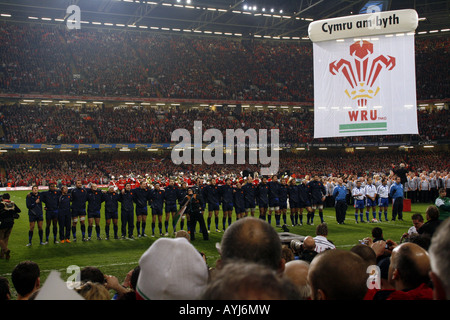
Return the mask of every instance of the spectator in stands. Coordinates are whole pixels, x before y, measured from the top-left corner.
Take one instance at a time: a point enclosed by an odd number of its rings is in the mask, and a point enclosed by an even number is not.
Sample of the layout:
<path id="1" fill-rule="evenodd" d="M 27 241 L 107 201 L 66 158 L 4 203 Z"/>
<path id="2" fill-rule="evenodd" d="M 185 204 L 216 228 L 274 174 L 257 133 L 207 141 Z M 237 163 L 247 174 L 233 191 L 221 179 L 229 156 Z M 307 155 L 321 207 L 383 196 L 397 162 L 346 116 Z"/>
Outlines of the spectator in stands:
<path id="1" fill-rule="evenodd" d="M 311 290 L 307 281 L 307 277 L 309 268 L 309 263 L 305 261 L 299 260 L 293 260 L 286 263 L 284 272 L 283 276 L 290 280 L 296 285 L 299 290 L 300 294 L 300 299 L 305 300 L 310 299 L 311 294 Z"/>
<path id="2" fill-rule="evenodd" d="M 278 234 L 273 227 L 263 220 L 250 217 L 246 217 L 235 222 L 227 228 L 222 238 L 219 249 L 220 257 L 216 264 L 217 269 L 222 268 L 230 262 L 237 260 L 242 260 L 261 264 L 277 272 L 282 273 L 284 269 L 285 262 L 281 257 L 282 245 Z"/>
<path id="3" fill-rule="evenodd" d="M 289 280 L 276 273 L 273 269 L 261 264 L 248 261 L 237 260 L 228 263 L 218 270 L 200 298 L 202 300 L 300 300 L 300 293 L 296 286 Z"/>
<path id="4" fill-rule="evenodd" d="M 314 237 L 315 245 L 316 245 L 315 250 L 316 252 L 320 253 L 326 250 L 334 249 L 336 248 L 334 244 L 327 238 L 328 236 L 328 225 L 325 223 L 320 223 L 316 228 L 316 237 Z"/>
<path id="5" fill-rule="evenodd" d="M 433 236 L 429 250 L 429 255 L 431 266 L 430 278 L 433 284 L 433 296 L 435 300 L 449 300 L 450 298 L 450 248 L 450 240 L 449 238 L 450 234 L 448 231 L 450 228 L 450 219 L 446 219 L 437 230 Z"/>
<path id="6" fill-rule="evenodd" d="M 311 263 L 308 274 L 308 282 L 311 287 L 311 300 L 362 300 L 367 292 L 367 283 L 366 262 L 359 256 L 353 252 L 336 249 L 334 250 L 327 250 L 317 255 Z"/>
<path id="7" fill-rule="evenodd" d="M 39 290 L 40 286 L 40 269 L 37 263 L 30 261 L 23 261 L 16 265 L 12 272 L 11 277 L 12 282 L 17 293 L 17 300 L 27 300 L 35 291 Z"/>
<path id="8" fill-rule="evenodd" d="M 6 301 L 11 299 L 11 295 L 9 283 L 8 279 L 4 277 L 0 277 L 0 301 Z"/>
<path id="9" fill-rule="evenodd" d="M 200 254 L 186 238 L 158 238 L 141 257 L 139 261 L 140 270 L 136 286 L 136 291 L 137 299 L 144 300 L 196 300 L 205 289 L 208 281 L 208 269 L 206 263 Z"/>
<path id="10" fill-rule="evenodd" d="M 438 226 L 441 224 L 442 220 L 439 220 L 439 211 L 437 207 L 433 205 L 429 205 L 431 206 L 428 206 L 426 212 L 426 216 L 427 222 L 426 222 L 418 229 L 418 233 L 423 236 L 431 239 Z"/>
<path id="11" fill-rule="evenodd" d="M 433 291 L 429 286 L 429 273 L 431 269 L 430 264 L 430 260 L 428 254 L 424 249 L 413 243 L 403 243 L 395 248 L 392 252 L 388 278 L 390 282 L 395 289 L 386 300 L 431 300 L 433 297 Z"/>

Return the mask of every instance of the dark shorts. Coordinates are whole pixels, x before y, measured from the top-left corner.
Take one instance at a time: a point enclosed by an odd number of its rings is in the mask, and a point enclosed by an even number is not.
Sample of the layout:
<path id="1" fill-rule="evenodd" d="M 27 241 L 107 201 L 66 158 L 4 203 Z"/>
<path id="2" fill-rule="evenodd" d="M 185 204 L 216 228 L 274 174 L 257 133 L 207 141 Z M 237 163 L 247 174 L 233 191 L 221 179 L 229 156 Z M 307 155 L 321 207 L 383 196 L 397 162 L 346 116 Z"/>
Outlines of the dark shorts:
<path id="1" fill-rule="evenodd" d="M 222 206 L 223 211 L 232 211 L 233 209 L 233 204 L 223 203 Z"/>
<path id="2" fill-rule="evenodd" d="M 58 210 L 52 210 L 54 211 L 48 210 L 46 212 L 46 220 L 50 220 L 57 219 L 58 217 Z"/>
<path id="3" fill-rule="evenodd" d="M 84 216 L 86 215 L 86 211 L 85 209 L 75 210 L 77 209 L 72 209 L 71 212 L 72 217 Z"/>
<path id="4" fill-rule="evenodd" d="M 244 205 L 245 208 L 248 209 L 254 209 L 256 206 L 255 201 L 252 202 L 250 201 L 245 200 Z"/>
<path id="5" fill-rule="evenodd" d="M 377 206 L 376 200 L 374 201 L 368 198 L 366 200 L 366 206 L 369 207 L 373 207 Z"/>
<path id="6" fill-rule="evenodd" d="M 88 211 L 88 218 L 99 218 L 101 217 L 100 210 L 98 211 Z"/>
<path id="7" fill-rule="evenodd" d="M 263 202 L 259 202 L 258 205 L 260 208 L 268 208 L 268 203 Z"/>
<path id="8" fill-rule="evenodd" d="M 176 203 L 172 203 L 174 204 L 166 204 L 165 207 L 165 211 L 166 213 L 171 212 L 177 212 L 178 210 L 177 211 L 177 207 Z"/>
<path id="9" fill-rule="evenodd" d="M 245 213 L 245 209 L 242 207 L 235 206 L 235 210 L 236 214 L 238 214 Z"/>
<path id="10" fill-rule="evenodd" d="M 148 215 L 148 207 L 136 207 L 135 212 L 136 212 L 136 216 L 144 215 Z"/>
<path id="11" fill-rule="evenodd" d="M 114 212 L 105 212 L 105 218 L 106 220 L 113 219 L 118 219 L 118 212 L 116 211 Z"/>
<path id="12" fill-rule="evenodd" d="M 29 222 L 34 222 L 43 221 L 44 219 L 43 214 L 36 215 L 34 214 L 30 214 L 29 212 Z"/>
<path id="13" fill-rule="evenodd" d="M 299 208 L 304 208 L 311 207 L 311 203 L 308 201 L 309 202 L 300 201 L 299 204 Z"/>
<path id="14" fill-rule="evenodd" d="M 295 209 L 300 208 L 300 206 L 299 202 L 295 201 L 289 201 L 289 204 L 291 209 Z"/>
<path id="15" fill-rule="evenodd" d="M 365 201 L 363 200 L 356 200 L 354 206 L 357 209 L 364 209 L 365 207 Z"/>
<path id="16" fill-rule="evenodd" d="M 220 209 L 220 205 L 217 203 L 208 203 L 208 210 L 211 211 L 219 211 Z"/>
<path id="17" fill-rule="evenodd" d="M 154 208 L 152 208 L 152 215 L 157 215 L 159 216 L 163 214 L 163 212 L 162 208 L 158 207 Z"/>
<path id="18" fill-rule="evenodd" d="M 282 209 L 287 209 L 287 201 L 281 201 L 279 205 L 279 208 Z"/>

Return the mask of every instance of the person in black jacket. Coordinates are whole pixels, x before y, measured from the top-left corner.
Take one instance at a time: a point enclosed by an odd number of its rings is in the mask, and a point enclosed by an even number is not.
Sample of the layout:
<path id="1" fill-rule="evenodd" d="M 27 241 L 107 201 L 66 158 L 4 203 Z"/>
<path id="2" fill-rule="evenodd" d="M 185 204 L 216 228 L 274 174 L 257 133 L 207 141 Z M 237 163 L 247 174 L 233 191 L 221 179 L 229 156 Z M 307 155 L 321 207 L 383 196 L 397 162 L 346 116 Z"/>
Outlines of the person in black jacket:
<path id="1" fill-rule="evenodd" d="M 128 238 L 133 240 L 134 222 L 134 209 L 133 194 L 134 190 L 131 189 L 131 184 L 126 182 L 124 189 L 122 189 L 119 201 L 121 202 L 121 232 L 122 238 L 126 237 L 128 230 Z"/>
<path id="2" fill-rule="evenodd" d="M 14 202 L 10 200 L 10 195 L 6 192 L 2 197 L 0 204 L 0 258 L 10 259 L 10 250 L 8 247 L 8 241 L 14 225 L 14 220 L 19 218 L 19 214 L 21 211 Z"/>
<path id="3" fill-rule="evenodd" d="M 53 229 L 54 243 L 58 243 L 57 238 L 58 229 L 57 223 L 58 225 L 58 203 L 61 192 L 56 188 L 56 183 L 52 182 L 49 185 L 49 190 L 42 193 L 42 201 L 45 205 L 44 209 L 46 212 L 45 220 L 46 218 L 46 231 L 45 229 L 46 242 L 48 242 L 49 237 L 50 233 L 50 229 L 53 223 Z"/>
<path id="4" fill-rule="evenodd" d="M 245 200 L 244 205 L 245 212 L 245 216 L 248 216 L 249 211 L 251 215 L 253 217 L 254 217 L 256 204 L 256 197 L 257 187 L 253 182 L 253 178 L 249 175 L 246 181 L 242 187 L 244 191 Z"/>
<path id="5" fill-rule="evenodd" d="M 189 188 L 186 196 L 182 203 L 182 206 L 188 202 L 185 213 L 190 215 L 190 237 L 191 241 L 195 241 L 195 231 L 197 222 L 199 223 L 201 232 L 202 232 L 204 240 L 209 240 L 209 237 L 204 219 L 202 212 L 202 203 L 197 193 L 194 193 L 193 189 Z"/>
<path id="6" fill-rule="evenodd" d="M 266 218 L 266 213 L 268 208 L 269 202 L 268 194 L 269 192 L 269 188 L 267 183 L 267 179 L 266 177 L 262 177 L 261 183 L 258 184 L 256 196 L 260 213 L 259 218 L 263 220 L 267 219 Z"/>

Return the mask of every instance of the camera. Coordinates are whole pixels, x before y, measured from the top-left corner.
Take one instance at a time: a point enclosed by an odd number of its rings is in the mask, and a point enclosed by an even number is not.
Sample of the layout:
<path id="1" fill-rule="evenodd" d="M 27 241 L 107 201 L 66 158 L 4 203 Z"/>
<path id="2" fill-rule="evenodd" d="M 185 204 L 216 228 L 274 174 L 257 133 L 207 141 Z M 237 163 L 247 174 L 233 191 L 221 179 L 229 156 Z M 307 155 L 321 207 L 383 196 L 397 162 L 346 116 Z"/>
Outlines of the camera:
<path id="1" fill-rule="evenodd" d="M 294 239 L 293 240 L 292 239 L 290 243 L 290 247 L 294 252 L 298 252 L 301 251 L 302 245 L 302 241 Z"/>
<path id="2" fill-rule="evenodd" d="M 366 240 L 359 240 L 359 243 L 365 245 L 369 244 L 368 243 L 368 241 Z"/>

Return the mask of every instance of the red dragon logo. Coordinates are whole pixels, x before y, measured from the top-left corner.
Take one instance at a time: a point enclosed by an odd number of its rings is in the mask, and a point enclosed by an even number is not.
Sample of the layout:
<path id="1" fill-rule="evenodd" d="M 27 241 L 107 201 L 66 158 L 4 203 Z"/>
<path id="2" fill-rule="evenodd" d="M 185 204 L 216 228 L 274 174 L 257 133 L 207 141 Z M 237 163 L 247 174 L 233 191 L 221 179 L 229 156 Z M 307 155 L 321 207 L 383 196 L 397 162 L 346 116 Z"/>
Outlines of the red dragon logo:
<path id="1" fill-rule="evenodd" d="M 380 89 L 378 86 L 374 89 L 374 84 L 382 69 L 392 70 L 396 66 L 396 61 L 395 57 L 381 55 L 375 58 L 372 58 L 373 50 L 373 45 L 370 41 L 362 40 L 353 43 L 350 47 L 350 54 L 354 60 L 354 64 L 344 59 L 330 63 L 329 68 L 330 72 L 334 75 L 341 73 L 345 76 L 351 88 L 345 90 L 346 95 L 353 100 L 357 100 L 358 106 L 367 106 L 367 99 L 371 99 L 377 95 Z"/>

